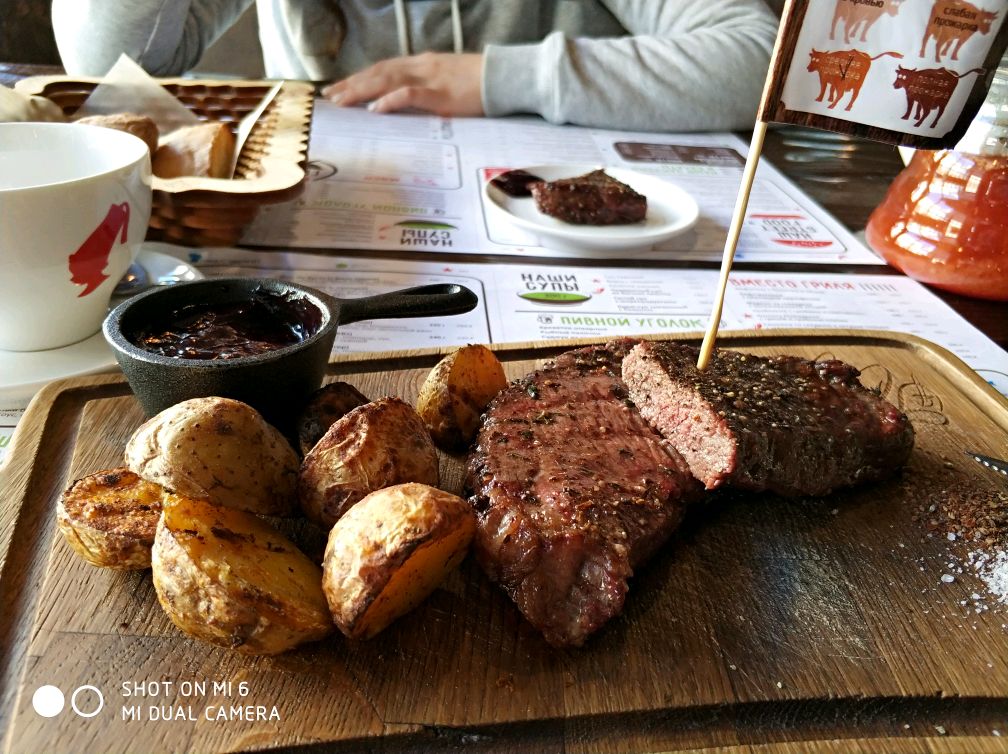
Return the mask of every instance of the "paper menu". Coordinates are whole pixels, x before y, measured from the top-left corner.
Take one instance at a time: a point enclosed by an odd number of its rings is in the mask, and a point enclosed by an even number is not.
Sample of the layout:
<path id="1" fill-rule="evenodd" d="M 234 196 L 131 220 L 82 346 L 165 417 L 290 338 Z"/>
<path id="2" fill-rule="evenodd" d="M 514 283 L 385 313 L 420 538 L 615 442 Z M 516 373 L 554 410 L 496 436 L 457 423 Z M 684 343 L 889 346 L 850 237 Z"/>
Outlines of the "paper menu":
<path id="1" fill-rule="evenodd" d="M 720 257 L 747 146 L 732 134 L 662 134 L 627 132 L 550 125 L 536 119 L 446 119 L 425 115 L 382 115 L 318 100 L 313 118 L 308 184 L 304 194 L 292 203 L 264 207 L 246 234 L 242 243 L 265 247 L 336 248 L 432 251 L 547 257 L 552 254 L 534 236 L 486 213 L 480 191 L 488 170 L 550 163 L 593 164 L 621 167 L 655 175 L 688 191 L 701 207 L 701 217 L 694 229 L 634 258 L 717 261 Z M 759 171 L 737 257 L 741 261 L 810 263 L 881 264 L 881 260 L 774 167 L 764 163 Z"/>
<path id="2" fill-rule="evenodd" d="M 361 323 L 338 330 L 335 352 L 387 350 L 391 343 L 406 343 L 400 348 L 480 342 L 497 343 L 588 337 L 602 339 L 624 335 L 698 332 L 704 328 L 718 272 L 712 269 L 670 269 L 529 264 L 480 264 L 346 258 L 289 252 L 261 252 L 233 249 L 206 250 L 196 266 L 209 277 L 239 274 L 269 274 L 313 285 L 341 297 L 371 294 L 431 282 L 457 282 L 472 288 L 480 298 L 480 307 L 465 316 Z M 729 281 L 721 329 L 804 328 L 876 329 L 916 334 L 950 349 L 1004 394 L 1008 395 L 1008 354 L 921 284 L 899 275 L 735 271 Z"/>
<path id="3" fill-rule="evenodd" d="M 273 276 L 313 286 L 339 297 L 357 297 L 430 283 L 459 282 L 479 296 L 479 306 L 471 313 L 449 317 L 372 321 L 340 326 L 333 353 L 339 353 L 584 337 L 602 340 L 622 335 L 695 333 L 704 329 L 717 270 L 574 266 L 524 263 L 478 264 L 337 257 L 293 252 L 265 252 L 235 249 L 208 249 L 194 252 L 177 251 L 208 277 L 239 275 Z M 924 287 L 905 276 L 816 273 L 777 273 L 736 270 L 730 278 L 721 328 L 740 330 L 784 327 L 879 329 L 917 334 L 951 350 L 1003 394 L 1008 395 L 1008 354 Z M 8 405 L 0 394 L 0 458 L 1 462 L 25 405 Z"/>

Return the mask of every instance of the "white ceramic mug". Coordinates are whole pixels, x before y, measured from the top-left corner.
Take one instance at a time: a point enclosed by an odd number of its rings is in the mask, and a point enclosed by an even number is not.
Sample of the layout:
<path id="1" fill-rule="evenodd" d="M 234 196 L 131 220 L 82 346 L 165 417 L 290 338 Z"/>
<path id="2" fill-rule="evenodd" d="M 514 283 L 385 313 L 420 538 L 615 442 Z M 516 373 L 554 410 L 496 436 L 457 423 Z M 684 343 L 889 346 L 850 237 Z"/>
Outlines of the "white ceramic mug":
<path id="1" fill-rule="evenodd" d="M 106 314 L 113 289 L 136 256 L 147 230 L 152 200 L 149 150 L 142 140 L 130 134 L 96 126 L 54 123 L 0 123 L 0 349 L 18 351 L 51 349 L 75 343 L 97 333 Z"/>

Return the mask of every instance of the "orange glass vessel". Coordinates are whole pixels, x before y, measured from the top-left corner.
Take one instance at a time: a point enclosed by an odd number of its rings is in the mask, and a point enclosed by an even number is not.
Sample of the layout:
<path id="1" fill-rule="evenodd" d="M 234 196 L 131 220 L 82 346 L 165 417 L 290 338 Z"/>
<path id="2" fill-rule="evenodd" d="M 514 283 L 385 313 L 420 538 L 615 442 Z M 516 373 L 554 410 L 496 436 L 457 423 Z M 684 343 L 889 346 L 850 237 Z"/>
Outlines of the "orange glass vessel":
<path id="1" fill-rule="evenodd" d="M 986 100 L 966 135 L 954 150 L 916 151 L 906 168 L 895 179 L 882 203 L 873 211 L 866 228 L 867 243 L 889 263 L 918 281 L 961 294 L 979 298 L 1008 301 L 1008 71 L 1003 60 Z"/>

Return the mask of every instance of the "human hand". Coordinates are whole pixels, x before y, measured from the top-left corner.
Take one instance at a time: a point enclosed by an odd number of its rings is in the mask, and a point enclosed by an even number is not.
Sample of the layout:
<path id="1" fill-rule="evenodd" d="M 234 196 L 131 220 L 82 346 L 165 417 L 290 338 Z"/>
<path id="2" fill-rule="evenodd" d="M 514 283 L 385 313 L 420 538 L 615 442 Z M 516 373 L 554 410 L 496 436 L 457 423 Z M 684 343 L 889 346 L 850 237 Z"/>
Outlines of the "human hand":
<path id="1" fill-rule="evenodd" d="M 444 116 L 484 116 L 481 94 L 482 53 L 438 53 L 426 52 L 421 54 L 387 59 L 379 62 L 340 81 L 334 82 L 322 90 L 323 96 L 341 105 L 350 106 L 370 101 L 369 109 L 376 112 L 390 112 L 413 108 Z"/>

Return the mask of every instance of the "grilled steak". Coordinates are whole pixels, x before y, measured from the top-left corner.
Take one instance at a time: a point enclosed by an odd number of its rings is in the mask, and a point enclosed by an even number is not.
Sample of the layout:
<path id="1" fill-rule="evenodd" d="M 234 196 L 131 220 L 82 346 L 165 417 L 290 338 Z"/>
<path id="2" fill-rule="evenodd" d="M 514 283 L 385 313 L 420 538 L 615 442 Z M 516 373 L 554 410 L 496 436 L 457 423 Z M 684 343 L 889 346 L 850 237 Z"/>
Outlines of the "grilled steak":
<path id="1" fill-rule="evenodd" d="M 768 490 L 785 495 L 821 495 L 842 487 L 887 476 L 907 460 L 913 445 L 914 431 L 906 416 L 880 396 L 859 384 L 857 369 L 838 360 L 814 361 L 788 356 L 765 358 L 728 351 L 717 352 L 704 372 L 696 368 L 698 348 L 664 342 L 644 342 L 632 349 L 625 359 L 621 370 L 630 396 L 644 416 L 686 459 L 693 474 L 711 490 L 725 483 L 752 490 Z"/>
<path id="2" fill-rule="evenodd" d="M 552 364 L 511 384 L 494 399 L 485 415 L 469 465 L 468 485 L 478 517 L 475 553 L 487 574 L 507 591 L 527 619 L 555 646 L 578 645 L 621 610 L 632 570 L 657 549 L 679 523 L 686 501 L 700 490 L 681 457 L 651 429 L 630 402 L 620 376 L 620 362 L 635 342 L 627 340 L 565 353 Z"/>
<path id="3" fill-rule="evenodd" d="M 627 185 L 609 176 L 602 170 L 596 170 L 581 176 L 553 181 L 531 182 L 528 186 L 539 210 L 545 214 L 573 224 L 603 225 L 626 224 L 642 221 L 645 217 L 647 208 L 647 199 Z"/>

